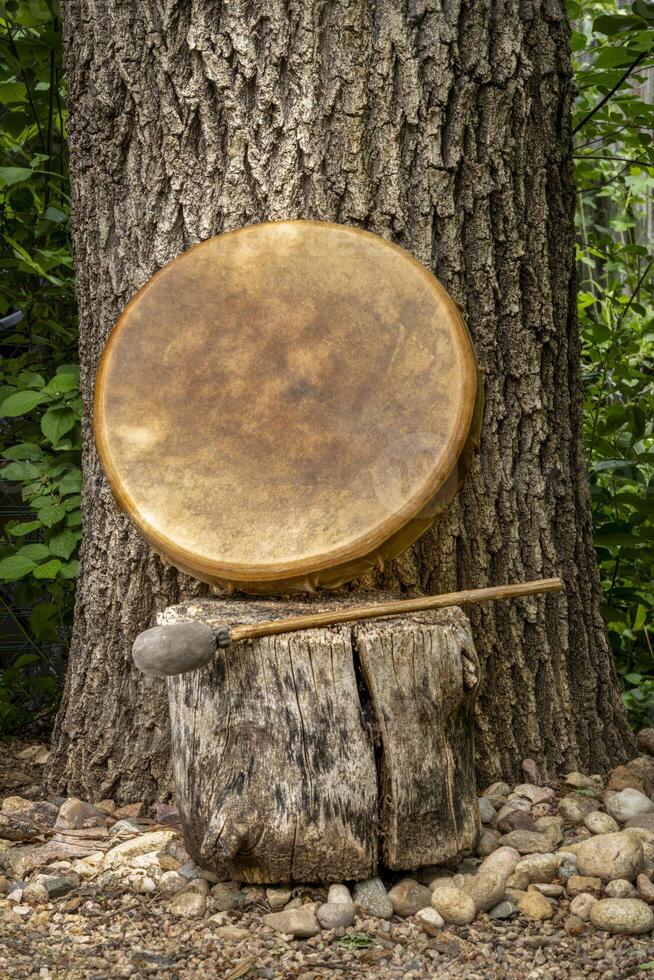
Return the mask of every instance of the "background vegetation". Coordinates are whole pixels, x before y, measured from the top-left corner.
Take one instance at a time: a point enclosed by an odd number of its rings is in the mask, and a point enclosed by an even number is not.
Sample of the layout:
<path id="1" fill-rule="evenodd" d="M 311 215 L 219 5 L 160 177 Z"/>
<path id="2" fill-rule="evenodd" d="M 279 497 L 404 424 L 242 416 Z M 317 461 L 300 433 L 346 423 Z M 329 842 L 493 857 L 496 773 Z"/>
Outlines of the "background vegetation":
<path id="1" fill-rule="evenodd" d="M 28 720 L 45 717 L 55 709 L 71 623 L 80 529 L 80 401 L 76 361 L 76 322 L 69 222 L 64 81 L 61 63 L 61 24 L 57 0 L 0 0 L 0 452 L 4 465 L 0 473 L 0 647 L 0 734 L 16 732 Z M 652 382 L 654 357 L 652 249 L 654 168 L 652 82 L 654 7 L 640 0 L 628 8 L 618 0 L 569 2 L 570 14 L 576 26 L 573 38 L 578 95 L 575 118 L 580 284 L 578 304 L 583 340 L 585 427 L 597 549 L 604 592 L 604 613 L 633 723 L 654 722 L 654 658 L 649 630 L 654 602 L 652 509 L 654 389 Z"/>

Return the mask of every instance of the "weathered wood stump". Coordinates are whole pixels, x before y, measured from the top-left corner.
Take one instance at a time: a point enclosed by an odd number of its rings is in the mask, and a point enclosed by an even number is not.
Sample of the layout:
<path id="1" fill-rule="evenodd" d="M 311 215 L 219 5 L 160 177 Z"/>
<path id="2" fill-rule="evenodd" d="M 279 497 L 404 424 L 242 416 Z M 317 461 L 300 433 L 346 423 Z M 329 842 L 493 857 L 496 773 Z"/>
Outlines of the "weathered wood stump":
<path id="1" fill-rule="evenodd" d="M 286 634 L 237 643 L 218 653 L 212 665 L 168 679 L 175 785 L 188 850 L 196 862 L 224 876 L 250 882 L 325 881 L 366 878 L 376 873 L 379 864 L 398 870 L 445 862 L 473 845 L 478 829 L 478 810 L 474 778 L 472 707 L 479 682 L 479 668 L 467 618 L 455 609 Z M 158 623 L 199 621 L 214 627 L 316 612 L 355 602 L 350 596 L 335 599 L 277 600 L 237 599 L 201 600 L 167 608 Z"/>

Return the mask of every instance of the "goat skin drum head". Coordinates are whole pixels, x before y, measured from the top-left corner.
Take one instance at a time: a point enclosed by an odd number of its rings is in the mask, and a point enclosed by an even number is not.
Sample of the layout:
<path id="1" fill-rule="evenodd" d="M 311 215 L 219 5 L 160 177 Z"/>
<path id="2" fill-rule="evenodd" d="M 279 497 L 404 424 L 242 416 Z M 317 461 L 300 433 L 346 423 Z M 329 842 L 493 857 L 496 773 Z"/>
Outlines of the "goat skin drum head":
<path id="1" fill-rule="evenodd" d="M 193 247 L 159 271 L 131 300 L 111 333 L 99 366 L 94 401 L 94 427 L 98 452 L 115 499 L 156 552 L 183 571 L 207 583 L 254 593 L 281 593 L 336 587 L 396 556 L 426 530 L 455 493 L 478 445 L 483 404 L 474 349 L 458 308 L 437 280 L 406 251 L 371 233 L 326 222 L 292 221 L 258 224 L 220 235 Z"/>

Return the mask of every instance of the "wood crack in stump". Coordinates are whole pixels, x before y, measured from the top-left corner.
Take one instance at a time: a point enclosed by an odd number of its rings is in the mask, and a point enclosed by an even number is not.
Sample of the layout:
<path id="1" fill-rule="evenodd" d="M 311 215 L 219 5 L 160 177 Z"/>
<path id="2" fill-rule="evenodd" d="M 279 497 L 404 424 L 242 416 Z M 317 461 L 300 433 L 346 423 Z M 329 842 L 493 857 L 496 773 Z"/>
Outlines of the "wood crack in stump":
<path id="1" fill-rule="evenodd" d="M 471 710 L 476 690 L 469 690 L 470 679 L 479 676 L 468 621 L 458 608 L 351 626 L 339 626 L 268 637 L 236 644 L 208 667 L 168 679 L 177 798 L 189 852 L 197 862 L 222 874 L 250 882 L 315 881 L 369 878 L 381 863 L 396 870 L 449 860 L 473 844 L 478 829 Z M 302 601 L 204 600 L 166 609 L 159 622 L 203 621 L 212 627 L 305 613 L 362 600 L 360 595 Z"/>

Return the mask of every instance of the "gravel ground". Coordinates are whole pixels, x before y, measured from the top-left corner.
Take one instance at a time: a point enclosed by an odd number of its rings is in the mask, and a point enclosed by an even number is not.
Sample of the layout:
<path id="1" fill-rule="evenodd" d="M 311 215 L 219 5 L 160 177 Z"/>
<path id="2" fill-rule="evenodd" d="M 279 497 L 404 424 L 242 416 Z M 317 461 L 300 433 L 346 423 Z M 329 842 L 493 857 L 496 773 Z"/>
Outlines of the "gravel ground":
<path id="1" fill-rule="evenodd" d="M 561 900 L 552 919 L 534 922 L 520 916 L 509 921 L 497 921 L 482 913 L 471 926 L 448 926 L 430 937 L 414 919 L 357 919 L 351 928 L 322 933 L 308 940 L 291 939 L 263 925 L 262 917 L 268 910 L 263 889 L 252 889 L 252 901 L 244 907 L 197 920 L 178 917 L 170 912 L 166 895 L 136 894 L 125 882 L 106 887 L 88 879 L 64 895 L 32 909 L 28 915 L 18 916 L 5 898 L 0 902 L 0 978 L 11 980 L 29 977 L 55 978 L 62 980 L 156 977 L 167 978 L 300 978 L 374 977 L 379 978 L 465 977 L 486 980 L 497 978 L 577 978 L 611 980 L 634 976 L 654 975 L 654 936 L 612 936 L 592 929 L 577 937 L 568 935 L 562 926 L 569 914 L 569 900 Z M 23 743 L 0 746 L 0 798 L 19 795 L 29 800 L 44 799 L 41 781 L 44 754 Z M 324 900 L 324 889 L 301 886 L 292 893 L 307 900 Z"/>

